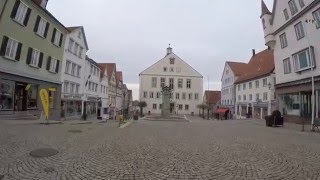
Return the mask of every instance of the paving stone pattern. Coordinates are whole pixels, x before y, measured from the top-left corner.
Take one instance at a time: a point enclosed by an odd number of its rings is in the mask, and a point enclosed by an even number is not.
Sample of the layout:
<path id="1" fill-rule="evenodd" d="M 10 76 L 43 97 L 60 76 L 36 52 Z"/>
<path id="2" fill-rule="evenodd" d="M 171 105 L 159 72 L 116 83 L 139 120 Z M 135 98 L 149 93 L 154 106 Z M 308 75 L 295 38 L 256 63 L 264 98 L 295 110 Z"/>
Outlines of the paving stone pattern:
<path id="1" fill-rule="evenodd" d="M 117 128 L 118 123 L 114 122 L 71 125 L 66 123 L 57 125 L 43 125 L 32 123 L 21 123 L 0 121 L 0 179 L 72 179 L 165 179 L 295 179 L 299 180 L 306 179 L 320 179 L 320 133 L 302 132 L 294 128 L 271 128 L 265 127 L 264 122 L 257 120 L 211 121 L 191 118 L 191 122 L 180 123 L 182 122 L 135 121 L 124 129 Z M 28 154 L 36 148 L 56 148 L 60 153 L 50 157 L 38 158 L 32 157 Z M 82 133 L 70 133 L 70 129 L 80 131 Z"/>

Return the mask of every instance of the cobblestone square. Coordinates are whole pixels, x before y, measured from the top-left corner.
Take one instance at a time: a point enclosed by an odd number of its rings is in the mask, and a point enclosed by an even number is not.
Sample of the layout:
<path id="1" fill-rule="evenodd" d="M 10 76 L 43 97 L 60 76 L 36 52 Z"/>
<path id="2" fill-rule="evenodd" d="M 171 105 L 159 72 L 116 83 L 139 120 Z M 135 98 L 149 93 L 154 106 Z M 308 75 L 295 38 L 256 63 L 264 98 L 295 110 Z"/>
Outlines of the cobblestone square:
<path id="1" fill-rule="evenodd" d="M 266 127 L 263 120 L 240 120 L 218 121 L 201 120 L 196 118 L 190 118 L 191 122 L 149 121 L 141 120 L 135 121 L 125 128 L 118 128 L 118 123 L 111 121 L 107 123 L 75 124 L 66 122 L 62 124 L 42 125 L 34 121 L 30 122 L 16 121 L 0 121 L 0 179 L 87 179 L 300 179 L 319 179 L 320 161 L 320 133 L 301 132 L 298 125 L 290 124 L 285 124 L 285 127 L 274 128 Z M 52 148 L 58 150 L 58 154 L 48 157 L 31 157 L 29 152 L 39 148 Z"/>

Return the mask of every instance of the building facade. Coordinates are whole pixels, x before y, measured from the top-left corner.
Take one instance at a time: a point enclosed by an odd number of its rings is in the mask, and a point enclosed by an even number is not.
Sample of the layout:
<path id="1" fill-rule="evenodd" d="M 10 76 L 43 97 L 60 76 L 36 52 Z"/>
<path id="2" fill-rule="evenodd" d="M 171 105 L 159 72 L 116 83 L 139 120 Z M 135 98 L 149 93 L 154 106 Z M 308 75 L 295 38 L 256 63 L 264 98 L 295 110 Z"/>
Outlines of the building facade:
<path id="1" fill-rule="evenodd" d="M 68 27 L 69 33 L 66 38 L 65 45 L 64 60 L 62 65 L 62 69 L 61 80 L 63 83 L 62 87 L 61 100 L 61 117 L 66 119 L 71 118 L 81 117 L 83 114 L 83 107 L 86 100 L 84 93 L 85 78 L 84 74 L 86 61 L 86 53 L 88 50 L 88 46 L 85 35 L 83 27 Z"/>
<path id="2" fill-rule="evenodd" d="M 167 48 L 167 52 L 166 56 L 154 64 L 143 71 L 139 75 L 139 95 L 140 101 L 144 101 L 148 104 L 144 111 L 153 114 L 161 114 L 162 101 L 161 92 L 163 86 L 167 86 L 171 88 L 172 92 L 170 100 L 170 114 L 186 114 L 190 115 L 198 112 L 197 105 L 202 103 L 203 91 L 203 76 L 188 64 L 172 52 L 172 47 Z"/>
<path id="3" fill-rule="evenodd" d="M 281 1 L 274 1 L 273 9 L 271 13 L 262 0 L 262 10 L 261 19 L 265 37 L 265 44 L 274 50 L 276 81 L 276 89 L 278 104 L 278 108 L 283 114 L 287 116 L 286 120 L 299 121 L 302 119 L 307 119 L 312 121 L 315 117 L 319 117 L 319 109 L 320 72 L 317 67 L 320 63 L 320 50 L 319 46 L 320 34 L 320 1 L 316 0 L 285 0 Z"/>
<path id="4" fill-rule="evenodd" d="M 235 104 L 236 100 L 235 95 L 235 88 L 234 83 L 237 79 L 244 71 L 243 71 L 246 65 L 246 63 L 238 62 L 236 62 L 226 61 L 223 73 L 221 80 L 221 107 L 222 107 L 227 111 L 228 109 L 228 117 L 233 119 L 233 115 L 235 114 Z"/>
<path id="5" fill-rule="evenodd" d="M 247 71 L 246 71 L 235 81 L 236 103 L 236 119 L 247 118 L 256 118 L 263 119 L 267 115 L 271 115 L 271 111 L 275 109 L 275 90 L 274 86 L 275 82 L 274 65 L 273 50 L 268 49 L 263 51 L 256 54 L 254 53 L 248 64 L 246 66 Z"/>
<path id="6" fill-rule="evenodd" d="M 86 57 L 86 62 L 84 68 L 84 82 L 85 80 L 84 87 L 84 95 L 86 100 L 84 103 L 84 110 L 86 115 L 89 116 L 98 116 L 98 109 L 102 108 L 100 107 L 101 102 L 100 93 L 100 68 L 98 64 L 92 59 L 87 56 Z"/>
<path id="7" fill-rule="evenodd" d="M 111 119 L 114 119 L 116 114 L 116 95 L 117 91 L 116 74 L 116 64 L 114 63 L 99 63 L 100 67 L 101 67 L 106 70 L 108 79 L 108 93 L 107 91 L 108 97 L 108 112 Z"/>
<path id="8" fill-rule="evenodd" d="M 0 105 L 0 114 L 23 114 L 24 117 L 30 114 L 39 117 L 42 111 L 42 107 L 39 95 L 40 89 L 47 89 L 49 93 L 49 119 L 60 119 L 61 81 L 61 65 L 63 62 L 64 44 L 66 35 L 68 31 L 53 15 L 46 10 L 46 1 L 17 0 L 19 1 L 5 1 L 1 1 L 2 9 L 0 23 L 0 39 L 1 43 L 0 56 L 0 94 L 1 98 Z"/>
<path id="9" fill-rule="evenodd" d="M 123 108 L 124 104 L 123 99 L 124 99 L 123 94 L 123 85 L 122 72 L 120 71 L 116 71 L 116 115 L 122 114 L 123 112 Z"/>

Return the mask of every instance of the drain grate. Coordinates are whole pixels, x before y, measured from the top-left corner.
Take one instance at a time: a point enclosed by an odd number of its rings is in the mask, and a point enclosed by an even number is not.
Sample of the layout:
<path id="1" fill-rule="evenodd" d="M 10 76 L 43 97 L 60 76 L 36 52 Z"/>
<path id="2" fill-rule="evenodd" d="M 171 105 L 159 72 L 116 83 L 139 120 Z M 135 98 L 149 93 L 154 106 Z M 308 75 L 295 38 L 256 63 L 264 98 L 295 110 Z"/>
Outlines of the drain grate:
<path id="1" fill-rule="evenodd" d="M 51 173 L 55 171 L 56 170 L 52 167 L 46 167 L 45 169 L 44 167 L 44 172 L 49 173 Z"/>
<path id="2" fill-rule="evenodd" d="M 30 155 L 33 157 L 48 157 L 53 156 L 57 154 L 58 154 L 59 151 L 55 149 L 49 148 L 38 148 L 40 149 L 36 149 L 30 152 Z"/>
<path id="3" fill-rule="evenodd" d="M 67 132 L 76 133 L 82 133 L 82 131 L 80 130 L 70 130 Z"/>

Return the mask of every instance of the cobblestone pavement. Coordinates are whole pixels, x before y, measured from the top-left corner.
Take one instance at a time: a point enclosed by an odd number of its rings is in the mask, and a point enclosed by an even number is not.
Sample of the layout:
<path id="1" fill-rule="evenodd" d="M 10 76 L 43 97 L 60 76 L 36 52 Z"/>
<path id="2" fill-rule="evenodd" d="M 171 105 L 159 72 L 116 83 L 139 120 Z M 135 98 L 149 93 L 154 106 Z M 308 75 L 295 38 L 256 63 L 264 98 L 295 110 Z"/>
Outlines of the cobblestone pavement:
<path id="1" fill-rule="evenodd" d="M 155 122 L 140 120 L 135 122 L 123 129 L 117 128 L 118 123 L 111 121 L 107 123 L 75 124 L 68 123 L 53 125 L 42 125 L 28 122 L 28 123 L 0 121 L 0 179 L 119 179 L 265 179 L 320 179 L 320 133 L 301 132 L 294 128 L 270 128 L 265 126 L 263 121 L 253 120 L 210 121 L 191 118 L 191 122 Z M 39 148 L 55 148 L 60 152 L 52 157 L 36 158 L 29 156 L 30 151 Z"/>

